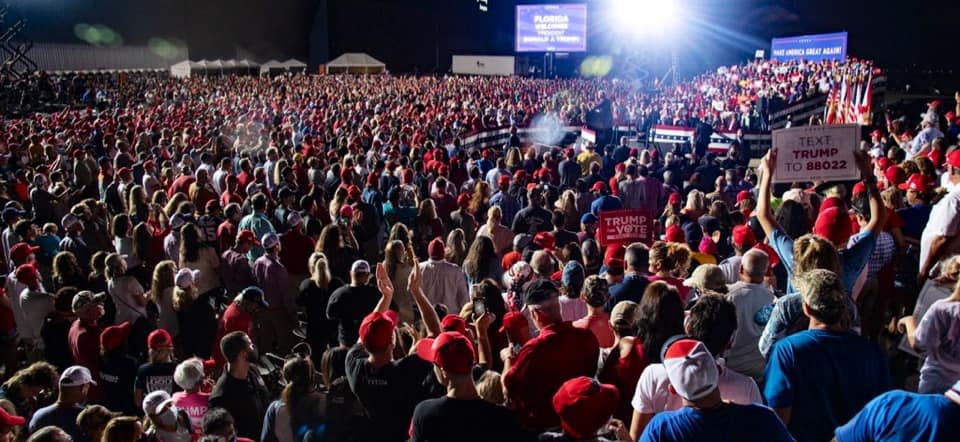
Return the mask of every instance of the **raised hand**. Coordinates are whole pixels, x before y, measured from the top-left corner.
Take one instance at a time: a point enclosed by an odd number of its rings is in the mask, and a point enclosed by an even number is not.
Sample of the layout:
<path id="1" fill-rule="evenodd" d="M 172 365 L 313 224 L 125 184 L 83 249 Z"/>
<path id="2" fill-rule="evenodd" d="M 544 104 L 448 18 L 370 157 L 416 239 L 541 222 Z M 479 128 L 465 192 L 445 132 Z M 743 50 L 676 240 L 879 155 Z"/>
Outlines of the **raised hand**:
<path id="1" fill-rule="evenodd" d="M 394 288 L 391 280 L 383 263 L 378 263 L 376 267 L 376 279 L 378 288 L 384 298 L 388 299 L 392 299 Z"/>
<path id="2" fill-rule="evenodd" d="M 762 177 L 767 177 L 771 178 L 776 168 L 777 151 L 775 148 L 771 148 L 761 159 L 759 169 L 762 173 Z"/>
<path id="3" fill-rule="evenodd" d="M 488 330 L 490 326 L 496 319 L 496 315 L 488 311 L 474 321 L 474 326 L 478 333 L 484 333 Z"/>
<path id="4" fill-rule="evenodd" d="M 416 294 L 420 292 L 421 286 L 421 273 L 419 265 L 414 260 L 413 265 L 413 269 L 410 273 L 408 281 L 408 289 L 411 294 Z"/>

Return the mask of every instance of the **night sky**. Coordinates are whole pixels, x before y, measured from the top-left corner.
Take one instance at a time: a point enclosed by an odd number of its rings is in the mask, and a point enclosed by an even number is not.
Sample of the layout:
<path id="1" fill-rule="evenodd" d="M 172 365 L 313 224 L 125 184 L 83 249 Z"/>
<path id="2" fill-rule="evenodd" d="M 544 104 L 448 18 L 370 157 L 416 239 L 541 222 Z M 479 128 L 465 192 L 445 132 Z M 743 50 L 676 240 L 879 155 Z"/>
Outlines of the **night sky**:
<path id="1" fill-rule="evenodd" d="M 127 44 L 143 44 L 151 37 L 176 38 L 189 44 L 192 59 L 242 56 L 260 59 L 295 57 L 309 59 L 311 52 L 311 30 L 322 32 L 324 19 L 316 20 L 318 5 L 328 3 L 326 18 L 329 46 L 316 39 L 313 48 L 326 46 L 328 51 L 314 51 L 314 59 L 325 53 L 331 58 L 344 52 L 363 51 L 383 60 L 393 72 L 447 70 L 451 54 L 512 54 L 515 0 L 489 0 L 489 12 L 480 12 L 474 0 L 9 0 L 16 14 L 30 19 L 30 36 L 37 41 L 79 42 L 72 30 L 77 23 L 103 24 L 117 31 Z M 848 30 L 850 55 L 875 58 L 882 66 L 901 68 L 914 66 L 958 68 L 960 63 L 950 37 L 957 15 L 949 1 L 754 0 L 681 0 L 685 27 L 674 33 L 624 45 L 616 27 L 599 19 L 605 0 L 590 0 L 589 50 L 595 53 L 643 50 L 662 55 L 665 47 L 676 46 L 681 57 L 682 73 L 687 75 L 749 58 L 757 48 L 768 48 L 770 37 Z M 644 26 L 643 17 L 636 18 L 637 26 Z"/>

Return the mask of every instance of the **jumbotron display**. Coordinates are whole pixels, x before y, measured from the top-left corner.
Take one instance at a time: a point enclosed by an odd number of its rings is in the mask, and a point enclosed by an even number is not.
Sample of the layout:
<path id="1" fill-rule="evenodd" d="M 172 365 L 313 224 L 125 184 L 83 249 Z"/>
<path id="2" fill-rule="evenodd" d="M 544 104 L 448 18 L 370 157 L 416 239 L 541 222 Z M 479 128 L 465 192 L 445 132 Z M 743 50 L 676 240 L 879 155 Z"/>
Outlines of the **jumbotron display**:
<path id="1" fill-rule="evenodd" d="M 516 52 L 586 52 L 587 10 L 587 4 L 553 4 L 551 5 L 518 5 L 516 12 Z"/>

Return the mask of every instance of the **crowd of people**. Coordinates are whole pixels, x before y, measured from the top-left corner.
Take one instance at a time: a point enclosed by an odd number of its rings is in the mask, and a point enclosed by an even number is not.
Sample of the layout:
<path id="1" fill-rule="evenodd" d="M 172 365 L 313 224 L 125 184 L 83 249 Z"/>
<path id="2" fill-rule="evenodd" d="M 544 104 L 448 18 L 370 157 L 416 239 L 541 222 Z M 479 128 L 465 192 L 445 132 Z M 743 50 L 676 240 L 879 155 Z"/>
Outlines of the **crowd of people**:
<path id="1" fill-rule="evenodd" d="M 120 82 L 95 80 L 72 91 L 101 97 L 88 108 L 0 121 L 1 254 L 6 273 L 0 305 L 0 439 L 38 441 L 428 441 L 943 440 L 960 433 L 960 259 L 960 149 L 956 148 L 960 108 L 932 101 L 914 137 L 909 118 L 875 130 L 856 153 L 860 181 L 774 185 L 776 146 L 755 166 L 735 147 L 727 157 L 632 147 L 626 138 L 606 146 L 536 148 L 514 134 L 505 146 L 465 148 L 457 137 L 476 128 L 525 125 L 540 114 L 580 123 L 601 100 L 610 100 L 615 118 L 635 119 L 644 99 L 627 84 L 613 81 L 297 75 L 272 78 L 222 77 L 183 79 L 132 76 Z M 644 208 L 658 217 L 650 242 L 600 244 L 596 233 L 603 211 Z M 750 63 L 744 70 L 780 79 L 764 87 L 791 98 L 822 77 L 823 64 L 791 66 L 782 80 L 778 70 Z"/>

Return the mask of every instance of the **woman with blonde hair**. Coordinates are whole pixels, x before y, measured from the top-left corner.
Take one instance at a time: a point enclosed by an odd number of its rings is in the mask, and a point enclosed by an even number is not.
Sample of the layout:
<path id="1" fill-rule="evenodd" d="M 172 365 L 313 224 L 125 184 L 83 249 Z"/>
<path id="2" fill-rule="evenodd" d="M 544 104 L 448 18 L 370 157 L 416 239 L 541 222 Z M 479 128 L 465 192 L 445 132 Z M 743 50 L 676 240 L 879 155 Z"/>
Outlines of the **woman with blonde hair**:
<path id="1" fill-rule="evenodd" d="M 310 277 L 301 282 L 297 297 L 297 304 L 305 310 L 307 322 L 306 331 L 306 341 L 312 349 L 312 354 L 318 357 L 322 354 L 325 348 L 337 347 L 337 322 L 327 318 L 326 313 L 327 306 L 330 296 L 335 290 L 343 285 L 343 281 L 332 276 L 328 260 L 325 254 L 320 252 L 315 252 L 308 258 L 308 267 L 311 272 Z"/>
<path id="2" fill-rule="evenodd" d="M 407 282 L 414 265 L 419 265 L 413 261 L 412 249 L 398 240 L 393 240 L 386 245 L 384 261 L 384 265 L 393 284 L 394 290 L 393 299 L 397 306 L 400 320 L 411 324 L 415 322 L 415 303 L 409 290 Z"/>
<path id="3" fill-rule="evenodd" d="M 489 238 L 493 241 L 497 255 L 501 257 L 512 250 L 512 243 L 514 235 L 512 231 L 502 224 L 502 209 L 498 206 L 493 206 L 488 209 L 486 222 L 477 232 L 478 237 L 483 236 Z"/>
<path id="4" fill-rule="evenodd" d="M 688 194 L 685 206 L 681 209 L 681 213 L 694 223 L 703 215 L 707 212 L 706 201 L 704 193 L 698 190 L 693 190 Z"/>
<path id="5" fill-rule="evenodd" d="M 333 196 L 329 204 L 329 214 L 331 220 L 338 220 L 340 217 L 340 210 L 343 205 L 346 201 L 348 195 L 346 189 L 342 187 L 338 187 Z"/>
<path id="6" fill-rule="evenodd" d="M 179 210 L 181 204 L 185 202 L 189 202 L 189 198 L 185 193 L 179 192 L 172 196 L 164 207 L 163 213 L 168 220 L 174 216 Z"/>
<path id="7" fill-rule="evenodd" d="M 581 212 L 577 206 L 577 195 L 573 189 L 566 189 L 555 203 L 555 208 L 563 212 L 565 217 L 564 220 L 564 229 L 571 232 L 576 232 L 582 229 L 580 225 Z"/>
<path id="8" fill-rule="evenodd" d="M 458 265 L 462 265 L 463 261 L 467 254 L 467 249 L 469 245 L 467 244 L 464 231 L 458 228 L 451 231 L 447 236 L 445 244 L 445 259 L 450 262 L 454 263 Z"/>
<path id="9" fill-rule="evenodd" d="M 511 147 L 507 152 L 505 156 L 505 163 L 508 170 L 512 172 L 518 169 L 522 166 L 522 159 L 520 149 L 516 147 Z"/>
<path id="10" fill-rule="evenodd" d="M 170 334 L 176 338 L 179 334 L 179 322 L 177 316 L 177 311 L 174 307 L 174 296 L 175 286 L 174 279 L 177 271 L 175 263 L 170 260 L 165 260 L 160 262 L 154 269 L 149 297 L 149 299 L 157 305 L 159 309 L 159 319 L 158 323 L 159 327 L 167 330 Z"/>

